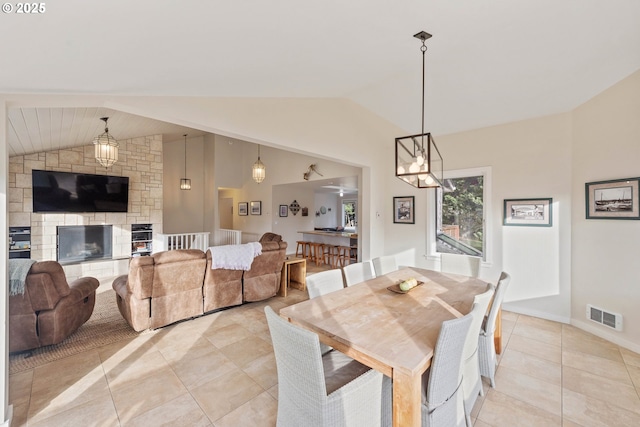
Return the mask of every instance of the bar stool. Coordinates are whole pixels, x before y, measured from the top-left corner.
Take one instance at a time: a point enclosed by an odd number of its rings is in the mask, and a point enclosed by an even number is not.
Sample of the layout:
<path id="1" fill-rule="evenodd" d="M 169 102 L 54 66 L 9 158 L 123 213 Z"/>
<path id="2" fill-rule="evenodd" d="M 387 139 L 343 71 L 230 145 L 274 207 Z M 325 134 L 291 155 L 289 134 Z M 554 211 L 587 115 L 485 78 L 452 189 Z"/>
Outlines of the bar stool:
<path id="1" fill-rule="evenodd" d="M 351 247 L 349 246 L 338 246 L 337 249 L 337 257 L 341 267 L 344 267 L 346 262 L 351 263 L 351 255 L 350 257 Z"/>
<path id="2" fill-rule="evenodd" d="M 313 242 L 309 242 L 310 248 L 310 257 L 309 255 L 310 260 L 315 262 L 316 266 L 319 266 L 323 261 L 322 256 L 323 258 L 323 248 L 324 244 L 323 243 Z"/>
<path id="3" fill-rule="evenodd" d="M 310 249 L 309 242 L 307 241 L 297 241 L 297 244 L 295 256 L 297 257 L 301 256 L 303 258 L 308 258 L 308 256 Z"/>
<path id="4" fill-rule="evenodd" d="M 339 246 L 328 244 L 324 244 L 323 251 L 323 262 L 328 265 L 329 265 L 333 268 L 337 268 L 337 261 L 336 263 L 337 255 L 337 247 Z"/>
<path id="5" fill-rule="evenodd" d="M 356 245 L 352 245 L 350 246 L 349 255 L 349 263 L 357 263 L 358 261 L 358 246 Z"/>

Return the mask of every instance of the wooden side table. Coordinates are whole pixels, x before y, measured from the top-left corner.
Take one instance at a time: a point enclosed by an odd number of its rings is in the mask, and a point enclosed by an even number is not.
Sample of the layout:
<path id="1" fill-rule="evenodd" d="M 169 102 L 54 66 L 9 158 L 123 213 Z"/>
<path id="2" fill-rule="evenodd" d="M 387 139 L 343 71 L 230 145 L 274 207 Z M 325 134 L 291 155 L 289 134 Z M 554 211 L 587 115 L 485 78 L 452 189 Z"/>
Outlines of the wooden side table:
<path id="1" fill-rule="evenodd" d="M 306 290 L 306 259 L 302 258 L 290 258 L 285 260 L 282 268 L 281 277 L 281 283 L 278 295 L 285 297 L 287 296 L 287 290 L 289 286 L 301 290 Z"/>

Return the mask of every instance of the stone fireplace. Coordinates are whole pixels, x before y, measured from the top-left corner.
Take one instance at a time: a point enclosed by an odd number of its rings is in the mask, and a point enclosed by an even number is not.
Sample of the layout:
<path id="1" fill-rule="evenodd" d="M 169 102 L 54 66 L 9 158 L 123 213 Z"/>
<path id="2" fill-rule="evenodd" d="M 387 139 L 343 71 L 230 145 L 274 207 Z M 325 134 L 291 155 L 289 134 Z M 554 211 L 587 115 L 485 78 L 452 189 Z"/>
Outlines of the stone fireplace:
<path id="1" fill-rule="evenodd" d="M 94 260 L 112 260 L 112 225 L 87 225 L 85 226 L 57 226 L 57 261 L 61 264 L 72 264 Z"/>

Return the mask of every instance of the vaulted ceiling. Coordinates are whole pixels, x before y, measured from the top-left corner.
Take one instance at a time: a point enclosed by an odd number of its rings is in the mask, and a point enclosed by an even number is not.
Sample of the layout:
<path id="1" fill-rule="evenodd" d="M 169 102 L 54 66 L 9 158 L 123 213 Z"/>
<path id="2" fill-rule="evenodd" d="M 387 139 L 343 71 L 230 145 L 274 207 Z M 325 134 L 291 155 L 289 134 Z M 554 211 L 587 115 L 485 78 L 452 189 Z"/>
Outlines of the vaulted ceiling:
<path id="1" fill-rule="evenodd" d="M 437 135 L 569 111 L 640 68 L 640 2 L 636 0 L 544 0 L 530 1 L 484 0 L 410 0 L 394 2 L 386 0 L 327 0 L 319 3 L 296 0 L 191 1 L 173 2 L 114 0 L 100 4 L 77 0 L 47 3 L 43 14 L 3 13 L 0 29 L 0 93 L 196 96 L 217 97 L 347 97 L 409 132 L 420 131 L 421 73 L 420 42 L 411 36 L 422 29 L 434 35 L 427 43 L 426 127 Z M 101 109 L 9 109 L 9 135 L 10 155 L 58 144 L 87 144 L 102 128 L 102 115 L 111 115 L 110 128 L 121 138 L 156 133 L 180 135 L 191 130 Z"/>

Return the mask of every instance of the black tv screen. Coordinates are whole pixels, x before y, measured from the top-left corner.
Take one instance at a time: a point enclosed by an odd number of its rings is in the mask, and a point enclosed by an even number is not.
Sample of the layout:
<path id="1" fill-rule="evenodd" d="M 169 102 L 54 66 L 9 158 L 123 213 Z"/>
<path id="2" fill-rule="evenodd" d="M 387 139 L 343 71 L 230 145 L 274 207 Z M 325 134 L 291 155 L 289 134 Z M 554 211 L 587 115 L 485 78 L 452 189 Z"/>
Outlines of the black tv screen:
<path id="1" fill-rule="evenodd" d="M 33 196 L 33 212 L 127 212 L 129 177 L 124 177 L 52 171 L 32 170 Z"/>

